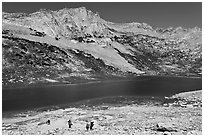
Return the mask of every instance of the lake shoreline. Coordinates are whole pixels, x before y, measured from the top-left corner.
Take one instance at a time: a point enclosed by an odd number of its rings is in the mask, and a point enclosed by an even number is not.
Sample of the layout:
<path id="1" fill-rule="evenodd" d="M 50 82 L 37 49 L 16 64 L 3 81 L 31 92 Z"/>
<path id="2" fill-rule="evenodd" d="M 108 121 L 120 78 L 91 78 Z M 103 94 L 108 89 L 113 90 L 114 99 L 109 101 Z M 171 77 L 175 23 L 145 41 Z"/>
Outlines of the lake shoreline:
<path id="1" fill-rule="evenodd" d="M 4 88 L 2 93 L 3 97 L 3 112 L 11 110 L 25 110 L 39 108 L 47 106 L 54 106 L 62 104 L 68 104 L 81 101 L 81 100 L 85 100 L 110 96 L 121 96 L 119 95 L 128 96 L 152 96 L 156 97 L 161 95 L 162 97 L 171 95 L 185 91 L 197 90 L 202 89 L 202 79 L 195 78 L 167 77 L 141 76 L 141 77 L 121 79 L 119 80 L 108 80 L 91 82 L 79 84 L 69 85 L 63 85 L 40 87 L 34 87 L 15 89 L 11 89 L 5 90 Z"/>
<path id="2" fill-rule="evenodd" d="M 34 85 L 21 87 L 16 87 L 6 88 L 2 87 L 3 90 L 6 89 L 4 90 L 9 89 L 19 89 L 28 88 L 41 87 L 45 88 L 48 87 L 63 86 L 71 86 L 82 85 L 91 84 L 105 82 L 114 82 L 129 81 L 136 80 L 133 78 L 148 77 L 160 77 L 169 78 L 167 77 L 174 78 L 189 78 L 198 79 L 202 79 L 202 76 L 198 77 L 192 76 L 188 77 L 190 76 L 174 76 L 168 75 L 170 76 L 166 75 L 164 76 L 162 75 L 142 75 L 138 76 L 124 77 L 117 78 L 119 79 L 115 79 L 107 80 L 108 79 L 102 80 L 104 79 L 100 80 L 86 80 L 89 82 L 75 83 L 68 83 L 54 84 L 54 82 L 52 86 L 51 84 L 52 82 L 48 84 L 45 83 L 45 85 L 41 85 L 39 86 L 35 85 L 34 87 Z"/>
<path id="3" fill-rule="evenodd" d="M 190 92 L 185 92 L 174 95 L 163 100 L 157 100 L 157 98 L 150 98 L 142 103 L 142 100 L 137 100 L 133 98 L 123 97 L 119 97 L 115 100 L 117 104 L 113 105 L 103 104 L 99 102 L 93 105 L 93 103 L 96 100 L 82 102 L 81 107 L 72 107 L 58 108 L 51 110 L 47 110 L 33 114 L 30 112 L 23 114 L 17 116 L 12 118 L 3 118 L 2 133 L 4 135 L 73 135 L 98 135 L 102 134 L 113 135 L 150 135 L 154 134 L 159 135 L 187 135 L 191 134 L 196 135 L 202 135 L 202 91 L 192 91 Z M 93 120 L 95 123 L 94 130 L 86 132 L 85 127 L 86 120 Z M 71 130 L 68 128 L 66 122 L 70 118 L 74 124 Z M 166 131 L 161 133 L 159 127 L 155 126 L 158 124 L 165 127 Z M 49 126 L 44 122 L 48 119 L 52 120 Z M 105 98 L 100 100 L 102 102 L 107 102 L 115 98 L 110 98 L 108 100 L 104 101 Z M 184 102 L 187 105 L 183 106 Z M 121 125 L 122 120 L 123 124 Z"/>

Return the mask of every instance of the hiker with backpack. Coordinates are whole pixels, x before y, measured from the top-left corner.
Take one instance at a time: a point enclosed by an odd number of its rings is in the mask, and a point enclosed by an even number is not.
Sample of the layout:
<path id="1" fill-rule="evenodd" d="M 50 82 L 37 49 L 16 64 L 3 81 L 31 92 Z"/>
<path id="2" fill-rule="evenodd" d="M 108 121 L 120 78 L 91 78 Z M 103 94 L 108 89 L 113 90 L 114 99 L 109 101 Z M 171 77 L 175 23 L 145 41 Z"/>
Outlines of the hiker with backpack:
<path id="1" fill-rule="evenodd" d="M 93 130 L 94 122 L 95 121 L 91 121 L 90 124 L 90 130 Z"/>
<path id="2" fill-rule="evenodd" d="M 72 120 L 68 120 L 68 125 L 70 129 L 72 125 L 73 125 L 71 121 Z"/>
<path id="3" fill-rule="evenodd" d="M 87 121 L 86 126 L 86 130 L 88 131 L 90 127 L 90 125 Z"/>

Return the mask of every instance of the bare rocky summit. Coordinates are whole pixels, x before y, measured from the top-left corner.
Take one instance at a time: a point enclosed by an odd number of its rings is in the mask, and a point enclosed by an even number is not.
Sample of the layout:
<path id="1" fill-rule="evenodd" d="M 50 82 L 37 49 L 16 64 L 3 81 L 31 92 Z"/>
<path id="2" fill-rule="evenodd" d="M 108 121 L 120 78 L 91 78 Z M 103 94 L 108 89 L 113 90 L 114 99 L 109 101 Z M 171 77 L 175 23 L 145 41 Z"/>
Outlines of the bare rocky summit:
<path id="1" fill-rule="evenodd" d="M 2 35 L 3 71 L 2 75 L 3 79 L 3 87 L 7 87 L 30 86 L 38 84 L 43 84 L 76 83 L 89 80 L 90 81 L 138 75 L 156 75 L 201 76 L 202 56 L 201 52 L 202 42 L 202 30 L 196 27 L 191 29 L 185 29 L 180 27 L 163 29 L 161 28 L 153 28 L 149 25 L 145 23 L 114 23 L 103 20 L 99 15 L 83 7 L 78 8 L 64 9 L 56 11 L 46 10 L 41 10 L 37 12 L 29 14 L 23 13 L 7 13 L 3 12 L 2 19 Z"/>

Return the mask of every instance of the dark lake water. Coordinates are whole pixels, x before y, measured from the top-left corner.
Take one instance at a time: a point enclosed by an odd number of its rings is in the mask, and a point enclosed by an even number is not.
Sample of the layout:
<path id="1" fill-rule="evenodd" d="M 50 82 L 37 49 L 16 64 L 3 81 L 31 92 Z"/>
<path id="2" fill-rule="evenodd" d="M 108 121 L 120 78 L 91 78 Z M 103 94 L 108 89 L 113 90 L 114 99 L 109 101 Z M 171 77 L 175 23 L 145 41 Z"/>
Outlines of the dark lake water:
<path id="1" fill-rule="evenodd" d="M 147 76 L 139 76 L 141 77 L 130 78 L 132 79 L 109 81 L 104 81 L 93 83 L 82 84 L 74 85 L 65 85 L 42 87 L 35 87 L 12 89 L 3 89 L 2 94 L 2 106 L 3 112 L 18 110 L 23 110 L 42 107 L 62 104 L 71 103 L 79 101 L 88 99 L 104 97 L 113 96 L 167 96 L 185 91 L 195 90 L 202 89 L 202 78 L 171 77 Z"/>

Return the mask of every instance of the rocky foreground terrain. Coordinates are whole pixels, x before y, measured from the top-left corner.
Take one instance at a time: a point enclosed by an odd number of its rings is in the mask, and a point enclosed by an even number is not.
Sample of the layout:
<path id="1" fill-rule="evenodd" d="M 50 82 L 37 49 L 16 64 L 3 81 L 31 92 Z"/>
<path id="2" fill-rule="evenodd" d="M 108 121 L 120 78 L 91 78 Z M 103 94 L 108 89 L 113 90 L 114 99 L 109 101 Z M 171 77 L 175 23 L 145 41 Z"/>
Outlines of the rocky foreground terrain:
<path id="1" fill-rule="evenodd" d="M 19 87 L 26 86 L 32 86 L 40 84 L 52 84 L 77 83 L 105 79 L 118 78 L 136 75 L 161 75 L 184 76 L 201 76 L 202 62 L 202 30 L 198 27 L 186 29 L 181 27 L 175 28 L 170 27 L 166 29 L 160 28 L 153 28 L 149 25 L 144 23 L 114 23 L 103 20 L 99 15 L 83 7 L 79 8 L 63 9 L 57 11 L 45 10 L 41 10 L 31 14 L 21 13 L 2 13 L 2 74 L 3 88 Z"/>
<path id="2" fill-rule="evenodd" d="M 161 135 L 202 135 L 202 91 L 193 91 L 191 92 L 185 92 L 169 97 L 162 98 L 150 97 L 113 97 L 97 99 L 79 102 L 73 105 L 76 107 L 68 106 L 63 106 L 56 108 L 46 108 L 36 111 L 28 111 L 19 113 L 5 114 L 3 112 L 4 117 L 2 121 L 2 135 L 29 135 L 33 134 L 48 135 L 76 135 L 74 134 L 87 135 L 105 134 L 114 135 L 122 134 L 131 135 L 148 135 L 152 134 Z M 85 126 L 87 121 L 94 121 L 94 128 L 90 131 L 86 131 Z M 71 129 L 68 128 L 67 122 L 70 118 L 74 124 Z M 46 124 L 47 119 L 51 121 L 50 125 Z"/>

